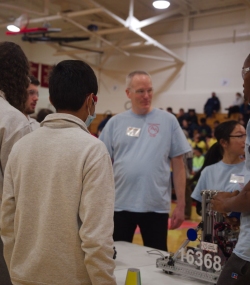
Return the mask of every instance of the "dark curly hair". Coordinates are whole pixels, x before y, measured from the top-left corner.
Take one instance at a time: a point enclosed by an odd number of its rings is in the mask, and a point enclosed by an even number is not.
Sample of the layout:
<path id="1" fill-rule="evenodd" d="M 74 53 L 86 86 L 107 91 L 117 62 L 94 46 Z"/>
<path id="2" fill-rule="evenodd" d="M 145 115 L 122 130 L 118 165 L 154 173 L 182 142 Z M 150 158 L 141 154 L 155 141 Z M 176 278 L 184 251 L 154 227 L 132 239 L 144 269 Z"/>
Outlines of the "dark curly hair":
<path id="1" fill-rule="evenodd" d="M 1 72 L 0 81 L 0 89 L 5 93 L 5 97 L 8 102 L 13 106 L 19 110 L 23 111 L 25 103 L 27 99 L 27 89 L 29 85 L 29 81 L 28 77 L 29 71 L 29 63 L 25 55 L 20 46 L 12 42 L 0 42 L 0 68 Z"/>

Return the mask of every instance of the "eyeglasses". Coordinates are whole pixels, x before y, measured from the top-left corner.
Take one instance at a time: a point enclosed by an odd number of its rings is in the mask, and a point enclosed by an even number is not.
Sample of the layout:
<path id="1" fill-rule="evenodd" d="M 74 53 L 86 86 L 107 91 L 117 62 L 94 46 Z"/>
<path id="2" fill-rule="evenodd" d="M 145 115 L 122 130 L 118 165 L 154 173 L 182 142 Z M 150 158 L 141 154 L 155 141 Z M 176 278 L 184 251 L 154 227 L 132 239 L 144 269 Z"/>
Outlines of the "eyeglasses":
<path id="1" fill-rule="evenodd" d="M 243 135 L 231 135 L 228 137 L 232 137 L 241 139 L 245 139 L 246 138 L 246 134 L 241 134 Z"/>
<path id="2" fill-rule="evenodd" d="M 32 90 L 28 90 L 28 95 L 32 97 L 35 96 L 39 97 L 39 93 L 37 91 L 30 89 Z"/>
<path id="3" fill-rule="evenodd" d="M 147 93 L 149 94 L 147 95 L 152 95 L 153 91 L 153 89 L 152 88 L 145 90 L 146 89 L 141 89 L 135 90 L 131 88 L 129 89 L 133 91 L 131 92 L 133 92 L 141 96 L 143 96 Z"/>
<path id="4" fill-rule="evenodd" d="M 244 80 L 246 73 L 250 71 L 250 67 L 246 67 L 248 68 L 242 68 L 242 76 L 243 80 Z"/>

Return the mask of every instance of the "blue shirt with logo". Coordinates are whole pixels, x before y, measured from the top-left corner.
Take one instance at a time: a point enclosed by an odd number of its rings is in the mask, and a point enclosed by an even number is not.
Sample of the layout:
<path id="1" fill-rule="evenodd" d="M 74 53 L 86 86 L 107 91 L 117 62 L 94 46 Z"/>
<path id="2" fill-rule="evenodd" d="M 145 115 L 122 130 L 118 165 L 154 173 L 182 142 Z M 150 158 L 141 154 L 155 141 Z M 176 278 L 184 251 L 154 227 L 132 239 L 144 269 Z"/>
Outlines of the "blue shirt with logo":
<path id="1" fill-rule="evenodd" d="M 101 134 L 100 138 L 105 144 L 113 161 L 113 166 L 115 181 L 116 192 L 115 205 L 115 211 L 119 211 L 124 210 L 134 212 L 151 212 L 169 213 L 171 205 L 171 173 L 170 164 L 171 158 L 178 156 L 190 151 L 191 149 L 177 120 L 173 115 L 165 111 L 157 109 L 154 109 L 146 115 L 137 115 L 130 110 L 112 117 L 106 125 Z"/>

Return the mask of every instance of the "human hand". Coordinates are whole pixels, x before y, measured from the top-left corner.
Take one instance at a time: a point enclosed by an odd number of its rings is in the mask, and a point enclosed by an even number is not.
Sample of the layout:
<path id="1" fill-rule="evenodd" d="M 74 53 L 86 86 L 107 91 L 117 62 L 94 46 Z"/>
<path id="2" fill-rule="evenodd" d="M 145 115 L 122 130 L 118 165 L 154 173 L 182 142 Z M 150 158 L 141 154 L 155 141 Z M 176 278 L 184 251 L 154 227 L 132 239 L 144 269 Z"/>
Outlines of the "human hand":
<path id="1" fill-rule="evenodd" d="M 218 192 L 217 194 L 212 197 L 211 202 L 211 209 L 218 212 L 222 213 L 226 213 L 228 212 L 227 207 L 227 203 L 228 199 L 229 199 L 238 195 L 239 193 L 239 191 L 237 190 L 233 192 Z"/>
<path id="2" fill-rule="evenodd" d="M 182 207 L 177 205 L 173 212 L 171 216 L 171 222 L 170 229 L 175 229 L 179 227 L 180 227 L 184 220 L 184 208 L 186 208 L 182 206 Z"/>

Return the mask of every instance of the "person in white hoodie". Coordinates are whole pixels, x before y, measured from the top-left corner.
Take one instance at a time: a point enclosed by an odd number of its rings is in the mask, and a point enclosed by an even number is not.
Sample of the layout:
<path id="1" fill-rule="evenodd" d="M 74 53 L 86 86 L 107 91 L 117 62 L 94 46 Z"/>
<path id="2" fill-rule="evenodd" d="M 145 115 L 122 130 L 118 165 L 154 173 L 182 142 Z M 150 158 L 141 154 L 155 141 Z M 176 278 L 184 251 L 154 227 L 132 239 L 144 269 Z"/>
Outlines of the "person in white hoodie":
<path id="1" fill-rule="evenodd" d="M 39 128 L 16 143 L 10 154 L 5 173 L 2 207 L 2 238 L 4 245 L 4 256 L 14 285 L 91 285 L 116 285 L 114 274 L 115 264 L 113 258 L 114 253 L 113 246 L 114 181 L 111 160 L 105 145 L 99 140 L 90 134 L 87 128 L 95 116 L 96 95 L 98 90 L 97 79 L 91 67 L 82 61 L 78 60 L 65 60 L 54 66 L 49 81 L 49 88 L 50 100 L 57 112 L 46 117 Z"/>
<path id="2" fill-rule="evenodd" d="M 27 88 L 29 84 L 28 76 L 29 70 L 29 63 L 24 53 L 18 44 L 10 42 L 0 42 L 0 68 L 1 72 L 0 81 L 0 217 L 1 215 L 1 206 L 3 187 L 3 181 L 5 169 L 9 154 L 13 146 L 18 140 L 31 131 L 28 120 L 23 113 L 24 105 L 27 99 Z M 12 285 L 8 271 L 3 255 L 3 245 L 0 237 L 0 285 Z M 1 232 L 1 223 L 0 225 L 0 234 Z"/>

